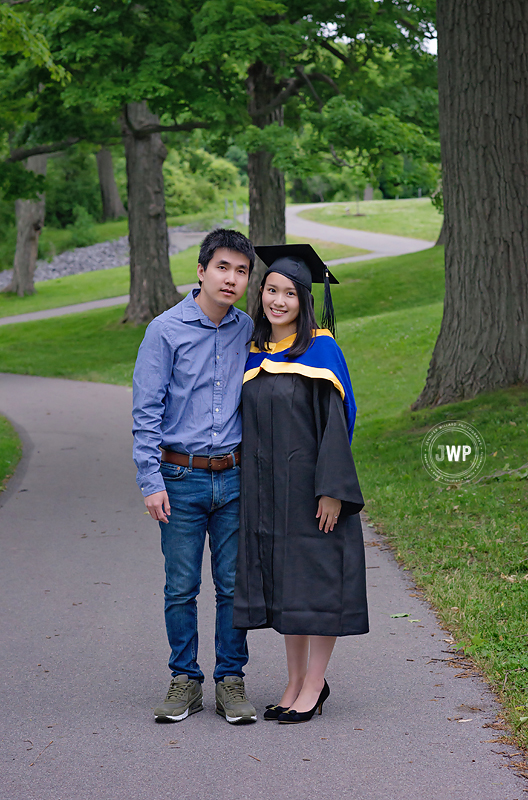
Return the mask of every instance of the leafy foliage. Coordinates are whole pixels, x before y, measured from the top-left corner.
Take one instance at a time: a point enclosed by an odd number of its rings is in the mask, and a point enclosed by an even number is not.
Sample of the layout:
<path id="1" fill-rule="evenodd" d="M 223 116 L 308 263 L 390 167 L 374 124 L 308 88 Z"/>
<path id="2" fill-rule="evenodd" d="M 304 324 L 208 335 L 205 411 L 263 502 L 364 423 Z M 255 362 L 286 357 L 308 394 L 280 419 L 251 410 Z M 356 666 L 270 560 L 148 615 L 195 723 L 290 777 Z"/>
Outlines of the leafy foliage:
<path id="1" fill-rule="evenodd" d="M 218 191 L 233 188 L 239 184 L 238 169 L 230 161 L 218 157 L 201 148 L 192 151 L 180 152 L 174 149 L 171 150 L 164 164 L 165 190 L 167 214 L 174 215 L 196 212 L 213 203 L 218 199 Z"/>
<path id="2" fill-rule="evenodd" d="M 44 67 L 53 79 L 63 82 L 69 78 L 67 71 L 53 60 L 48 43 L 42 33 L 35 29 L 31 24 L 30 20 L 19 11 L 13 9 L 4 3 L 0 3 L 0 54 L 19 54 L 37 66 Z"/>
<path id="3" fill-rule="evenodd" d="M 75 208 L 83 207 L 91 218 L 100 219 L 101 215 L 101 200 L 95 156 L 86 148 L 77 146 L 70 149 L 59 158 L 49 159 L 46 186 L 46 222 L 54 227 L 63 228 L 75 222 Z"/>

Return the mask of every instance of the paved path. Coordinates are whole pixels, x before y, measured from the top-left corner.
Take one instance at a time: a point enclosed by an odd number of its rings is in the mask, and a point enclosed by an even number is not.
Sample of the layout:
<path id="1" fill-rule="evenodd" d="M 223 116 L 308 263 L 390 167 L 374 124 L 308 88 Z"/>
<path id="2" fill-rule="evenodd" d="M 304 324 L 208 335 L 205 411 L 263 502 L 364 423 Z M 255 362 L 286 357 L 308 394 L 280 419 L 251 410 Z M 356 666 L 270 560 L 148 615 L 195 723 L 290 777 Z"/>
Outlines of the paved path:
<path id="1" fill-rule="evenodd" d="M 0 501 L 0 574 L 2 686 L 0 799 L 5 800 L 219 800 L 465 800 L 522 800 L 527 784 L 505 765 L 514 750 L 496 741 L 500 733 L 483 726 L 494 721 L 499 707 L 481 680 L 451 666 L 448 637 L 381 541 L 367 528 L 368 584 L 372 632 L 366 636 L 341 638 L 328 671 L 331 694 L 322 716 L 297 727 L 262 722 L 244 728 L 230 726 L 215 713 L 212 679 L 205 681 L 205 711 L 175 725 L 155 725 L 151 710 L 164 695 L 169 678 L 162 608 L 163 570 L 158 528 L 144 513 L 131 462 L 131 390 L 117 386 L 0 374 L 0 410 L 16 424 L 24 441 L 23 461 Z M 277 700 L 283 687 L 284 667 L 281 636 L 272 631 L 251 632 L 247 686 L 261 716 L 266 704 Z M 199 604 L 201 663 L 209 677 L 213 666 L 213 592 L 207 568 Z M 390 614 L 403 612 L 411 616 L 392 620 Z"/>
<path id="2" fill-rule="evenodd" d="M 28 322 L 62 316 L 76 313 L 80 313 L 96 309 L 128 304 L 129 298 L 129 294 L 117 297 L 109 298 L 44 310 L 16 315 L 0 318 L 0 326 L 22 322 Z M 177 287 L 178 291 L 185 293 L 198 286 L 198 282 Z"/>
<path id="3" fill-rule="evenodd" d="M 432 247 L 435 243 L 431 241 L 351 229 L 327 225 L 304 219 L 297 214 L 301 211 L 333 204 L 327 203 L 318 203 L 316 204 L 288 206 L 286 210 L 286 224 L 288 234 L 334 242 L 352 246 L 372 251 L 371 258 L 405 254 L 419 251 Z"/>
<path id="4" fill-rule="evenodd" d="M 320 203 L 312 205 L 298 205 L 286 207 L 286 221 L 287 233 L 307 238 L 317 238 L 324 241 L 339 243 L 372 251 L 362 255 L 331 260 L 327 262 L 330 267 L 337 264 L 368 260 L 388 256 L 416 252 L 433 246 L 434 242 L 409 238 L 342 228 L 315 223 L 297 216 L 300 210 L 325 205 Z M 43 319 L 91 310 L 95 308 L 109 307 L 128 303 L 129 295 L 122 296 L 64 307 L 0 318 L 0 326 Z M 196 284 L 190 284 L 183 286 L 179 286 L 178 290 L 184 292 L 190 291 Z"/>

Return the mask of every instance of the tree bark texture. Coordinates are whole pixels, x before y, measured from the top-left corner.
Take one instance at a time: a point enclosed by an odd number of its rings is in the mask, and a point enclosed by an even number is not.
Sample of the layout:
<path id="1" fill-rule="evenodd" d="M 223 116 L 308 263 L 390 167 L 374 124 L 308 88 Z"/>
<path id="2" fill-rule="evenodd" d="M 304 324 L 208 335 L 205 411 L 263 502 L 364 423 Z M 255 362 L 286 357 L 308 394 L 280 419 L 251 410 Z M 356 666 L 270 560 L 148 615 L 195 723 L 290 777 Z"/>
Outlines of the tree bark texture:
<path id="1" fill-rule="evenodd" d="M 165 210 L 164 185 L 162 168 L 167 152 L 159 133 L 141 134 L 142 127 L 159 123 L 158 117 L 149 111 L 146 102 L 128 104 L 122 118 L 122 127 L 127 169 L 130 259 L 130 300 L 123 319 L 134 324 L 147 323 L 182 299 L 173 282 L 170 268 L 168 248 L 168 234 Z"/>
<path id="2" fill-rule="evenodd" d="M 445 245 L 445 220 L 444 222 L 443 220 L 441 229 L 437 239 L 434 246 Z"/>
<path id="3" fill-rule="evenodd" d="M 528 125 L 526 101 L 528 93 L 528 4 L 522 0 L 437 0 L 440 122 L 445 220 L 444 229 L 446 248 L 446 291 L 443 320 L 424 388 L 414 407 L 434 406 L 472 397 L 479 393 L 528 381 Z"/>
<path id="4" fill-rule="evenodd" d="M 285 213 L 285 185 L 283 172 L 272 166 L 273 155 L 263 150 L 248 154 L 249 195 L 249 237 L 254 245 L 273 244 L 284 244 L 286 240 Z M 280 91 L 272 71 L 268 66 L 259 61 L 249 67 L 247 80 L 248 102 L 248 109 L 254 124 L 262 128 L 276 121 L 282 125 L 283 119 L 283 107 L 279 106 L 268 114 L 255 116 L 255 112 L 268 106 Z M 257 304 L 260 283 L 266 268 L 262 261 L 257 258 L 247 292 L 247 305 L 248 313 L 252 314 Z"/>
<path id="5" fill-rule="evenodd" d="M 38 240 L 44 224 L 45 212 L 45 194 L 40 194 L 37 200 L 16 200 L 15 207 L 17 226 L 17 241 L 11 282 L 4 291 L 16 293 L 19 297 L 35 293 L 34 276 L 38 251 Z M 47 165 L 47 155 L 35 155 L 28 158 L 26 162 L 26 169 L 45 176 Z"/>
<path id="6" fill-rule="evenodd" d="M 101 147 L 96 156 L 103 211 L 103 221 L 114 220 L 126 216 L 126 211 L 119 194 L 114 174 L 112 155 L 111 151 L 105 147 Z"/>

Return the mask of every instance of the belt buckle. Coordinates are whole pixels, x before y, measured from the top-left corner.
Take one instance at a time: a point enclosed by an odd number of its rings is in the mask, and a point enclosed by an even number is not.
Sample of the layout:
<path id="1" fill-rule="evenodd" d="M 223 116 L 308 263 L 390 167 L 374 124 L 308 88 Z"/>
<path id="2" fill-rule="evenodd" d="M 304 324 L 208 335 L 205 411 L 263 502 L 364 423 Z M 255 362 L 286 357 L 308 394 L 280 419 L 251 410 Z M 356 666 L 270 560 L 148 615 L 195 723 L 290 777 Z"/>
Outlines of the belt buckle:
<path id="1" fill-rule="evenodd" d="M 218 468 L 215 470 L 212 463 L 214 461 L 222 462 L 226 457 L 224 456 L 209 456 L 208 459 L 208 469 L 211 471 L 218 471 L 220 470 Z M 220 469 L 222 469 L 221 466 Z"/>

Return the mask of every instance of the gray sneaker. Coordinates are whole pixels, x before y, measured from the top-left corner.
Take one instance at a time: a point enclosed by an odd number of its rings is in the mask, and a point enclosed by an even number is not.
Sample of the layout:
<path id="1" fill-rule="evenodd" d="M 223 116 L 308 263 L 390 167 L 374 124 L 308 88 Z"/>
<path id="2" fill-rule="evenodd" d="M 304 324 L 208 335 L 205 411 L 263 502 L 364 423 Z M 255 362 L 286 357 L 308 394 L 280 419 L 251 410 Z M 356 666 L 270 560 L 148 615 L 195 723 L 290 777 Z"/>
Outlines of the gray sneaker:
<path id="1" fill-rule="evenodd" d="M 216 685 L 216 712 L 224 717 L 230 723 L 247 723 L 257 721 L 257 715 L 256 710 L 251 704 L 247 698 L 243 679 L 237 676 L 226 676 L 223 681 L 219 681 Z"/>
<path id="2" fill-rule="evenodd" d="M 183 674 L 172 678 L 171 683 L 164 702 L 153 710 L 157 722 L 175 722 L 183 720 L 190 715 L 203 710 L 203 693 L 201 684 L 195 680 L 189 680 L 187 675 Z"/>

